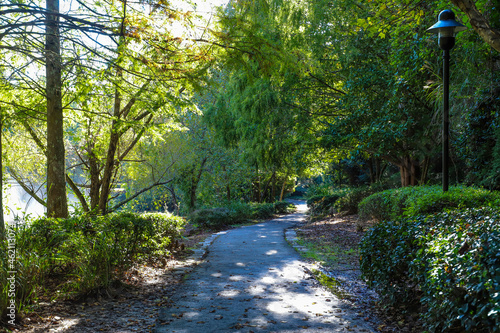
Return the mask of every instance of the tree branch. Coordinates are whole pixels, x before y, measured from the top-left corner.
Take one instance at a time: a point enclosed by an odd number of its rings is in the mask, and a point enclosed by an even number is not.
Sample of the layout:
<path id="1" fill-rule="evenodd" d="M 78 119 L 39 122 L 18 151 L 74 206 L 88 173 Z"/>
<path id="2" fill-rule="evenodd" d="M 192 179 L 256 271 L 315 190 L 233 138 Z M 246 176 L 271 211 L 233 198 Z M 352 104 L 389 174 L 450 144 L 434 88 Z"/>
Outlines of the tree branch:
<path id="1" fill-rule="evenodd" d="M 477 33 L 482 37 L 484 41 L 497 51 L 500 52 L 500 31 L 491 27 L 491 26 L 487 20 L 484 16 L 477 8 L 474 1 L 468 0 L 452 0 L 452 3 L 460 8 L 461 11 L 465 13 L 468 17 L 472 26 Z"/>

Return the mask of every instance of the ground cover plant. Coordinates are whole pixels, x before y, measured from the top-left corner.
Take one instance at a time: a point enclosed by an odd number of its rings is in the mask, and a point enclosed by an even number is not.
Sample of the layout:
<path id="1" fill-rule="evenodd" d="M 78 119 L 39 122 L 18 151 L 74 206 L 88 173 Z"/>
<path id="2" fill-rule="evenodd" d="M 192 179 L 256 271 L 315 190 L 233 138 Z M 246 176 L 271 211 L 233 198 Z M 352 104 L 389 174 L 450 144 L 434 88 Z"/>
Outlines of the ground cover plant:
<path id="1" fill-rule="evenodd" d="M 82 216 L 65 219 L 43 218 L 9 229 L 9 234 L 15 236 L 16 256 L 16 313 L 21 316 L 29 306 L 42 298 L 57 299 L 85 295 L 108 287 L 122 279 L 126 270 L 139 260 L 150 260 L 168 255 L 179 238 L 185 222 L 183 218 L 161 213 L 134 214 L 130 213 L 117 213 L 104 216 Z M 0 276 L 5 282 L 10 269 L 7 257 L 2 254 L 0 265 Z M 10 300 L 6 285 L 0 292 L 0 306 L 5 304 Z M 7 240 L 3 240 L 0 245 L 4 254 L 8 246 Z M 6 307 L 2 306 L 2 311 L 6 311 Z M 6 318 L 2 312 L 2 319 Z"/>
<path id="2" fill-rule="evenodd" d="M 500 211 L 497 207 L 459 210 L 380 222 L 365 235 L 360 248 L 362 272 L 368 283 L 380 293 L 386 306 L 419 311 L 424 324 L 429 331 L 434 332 L 458 331 L 477 332 L 500 332 Z"/>

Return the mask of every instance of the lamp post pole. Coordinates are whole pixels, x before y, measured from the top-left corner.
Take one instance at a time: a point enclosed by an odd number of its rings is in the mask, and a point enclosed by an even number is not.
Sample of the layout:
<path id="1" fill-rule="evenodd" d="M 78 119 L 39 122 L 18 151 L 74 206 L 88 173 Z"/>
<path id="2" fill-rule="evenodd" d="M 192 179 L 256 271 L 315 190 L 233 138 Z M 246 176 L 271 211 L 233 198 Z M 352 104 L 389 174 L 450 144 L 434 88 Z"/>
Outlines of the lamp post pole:
<path id="1" fill-rule="evenodd" d="M 455 37 L 457 33 L 466 29 L 466 27 L 455 20 L 455 14 L 450 10 L 443 10 L 439 15 L 438 22 L 428 29 L 426 31 L 433 33 L 437 33 L 439 37 L 439 45 L 443 52 L 443 114 L 442 137 L 442 183 L 443 191 L 448 191 L 449 185 L 449 103 L 449 83 L 450 51 L 455 46 Z"/>
<path id="2" fill-rule="evenodd" d="M 443 125 L 442 138 L 443 142 L 442 149 L 442 183 L 443 191 L 448 191 L 449 185 L 449 123 L 449 74 L 450 50 L 444 50 L 443 53 Z"/>

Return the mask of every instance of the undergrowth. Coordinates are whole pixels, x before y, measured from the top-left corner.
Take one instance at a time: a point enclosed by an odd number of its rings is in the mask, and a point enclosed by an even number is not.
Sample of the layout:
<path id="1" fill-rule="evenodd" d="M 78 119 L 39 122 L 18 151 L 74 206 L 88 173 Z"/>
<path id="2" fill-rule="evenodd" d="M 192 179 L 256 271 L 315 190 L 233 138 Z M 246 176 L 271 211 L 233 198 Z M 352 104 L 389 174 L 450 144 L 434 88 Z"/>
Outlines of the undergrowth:
<path id="1" fill-rule="evenodd" d="M 134 262 L 169 255 L 171 248 L 171 244 L 181 236 L 181 231 L 185 223 L 184 219 L 167 214 L 159 213 L 136 214 L 130 213 L 119 213 L 102 216 L 81 216 L 65 219 L 43 218 L 9 227 L 7 231 L 8 236 L 0 242 L 1 251 L 0 262 L 0 279 L 2 283 L 0 298 L 1 320 L 5 322 L 7 309 L 5 305 L 13 299 L 4 281 L 15 275 L 15 297 L 16 313 L 19 317 L 41 298 L 64 298 L 88 294 L 96 290 L 109 287 L 114 281 L 119 281 L 125 272 Z M 8 246 L 15 251 L 15 259 L 9 261 Z"/>

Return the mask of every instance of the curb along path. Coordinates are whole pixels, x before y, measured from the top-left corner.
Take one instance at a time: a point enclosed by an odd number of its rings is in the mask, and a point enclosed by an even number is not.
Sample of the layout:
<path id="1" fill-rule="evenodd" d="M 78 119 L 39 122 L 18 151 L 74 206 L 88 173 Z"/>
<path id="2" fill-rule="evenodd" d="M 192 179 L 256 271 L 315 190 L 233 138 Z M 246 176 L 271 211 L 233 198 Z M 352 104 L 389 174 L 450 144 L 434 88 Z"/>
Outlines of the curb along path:
<path id="1" fill-rule="evenodd" d="M 211 332 L 372 332 L 376 330 L 357 315 L 355 310 L 339 300 L 335 295 L 318 286 L 308 272 L 310 267 L 286 241 L 284 236 L 285 230 L 304 220 L 305 205 L 299 205 L 299 212 L 252 226 L 248 226 L 216 234 L 205 241 L 201 249 L 190 259 L 193 264 L 201 260 L 208 245 L 210 250 L 204 261 L 190 271 L 186 271 L 185 281 L 172 298 L 170 307 L 161 308 L 155 332 L 182 332 L 186 333 Z M 287 232 L 287 236 L 293 237 L 293 232 Z"/>

